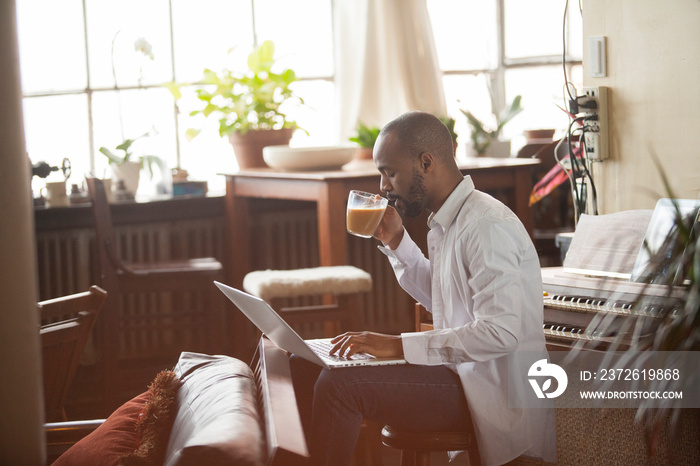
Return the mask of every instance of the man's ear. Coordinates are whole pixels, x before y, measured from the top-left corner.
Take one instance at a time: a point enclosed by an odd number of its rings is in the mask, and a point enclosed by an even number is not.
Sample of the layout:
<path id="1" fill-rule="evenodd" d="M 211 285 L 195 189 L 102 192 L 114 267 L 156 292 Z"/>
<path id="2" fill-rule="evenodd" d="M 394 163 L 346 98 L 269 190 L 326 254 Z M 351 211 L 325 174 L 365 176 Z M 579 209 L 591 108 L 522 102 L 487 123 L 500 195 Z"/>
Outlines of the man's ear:
<path id="1" fill-rule="evenodd" d="M 428 173 L 432 171 L 435 167 L 435 162 L 434 158 L 432 154 L 428 152 L 424 152 L 420 154 L 419 162 L 422 169 L 424 173 Z"/>

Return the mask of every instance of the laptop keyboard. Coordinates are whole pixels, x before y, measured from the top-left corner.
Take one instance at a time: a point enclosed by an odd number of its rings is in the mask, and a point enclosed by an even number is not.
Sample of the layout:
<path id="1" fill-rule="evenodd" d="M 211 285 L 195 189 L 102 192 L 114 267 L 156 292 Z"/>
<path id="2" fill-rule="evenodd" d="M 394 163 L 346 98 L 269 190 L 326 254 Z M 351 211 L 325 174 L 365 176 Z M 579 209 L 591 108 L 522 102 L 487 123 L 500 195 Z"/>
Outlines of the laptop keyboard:
<path id="1" fill-rule="evenodd" d="M 368 359 L 374 359 L 374 356 L 366 353 L 359 353 L 355 354 L 350 357 L 341 357 L 336 354 L 331 355 L 329 353 L 333 346 L 330 342 L 330 340 L 321 339 L 319 340 L 306 340 L 306 343 L 318 354 L 322 357 L 330 360 L 337 361 L 359 360 Z"/>

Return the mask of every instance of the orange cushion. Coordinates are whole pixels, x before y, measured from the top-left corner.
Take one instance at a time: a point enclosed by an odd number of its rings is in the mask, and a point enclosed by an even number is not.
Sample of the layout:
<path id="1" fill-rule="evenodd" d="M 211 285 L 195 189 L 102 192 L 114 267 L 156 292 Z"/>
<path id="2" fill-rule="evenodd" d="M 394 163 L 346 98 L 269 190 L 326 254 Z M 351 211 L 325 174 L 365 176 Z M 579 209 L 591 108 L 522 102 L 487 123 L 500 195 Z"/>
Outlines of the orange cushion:
<path id="1" fill-rule="evenodd" d="M 136 426 L 139 416 L 143 411 L 150 397 L 149 392 L 145 392 L 125 403 L 110 415 L 104 423 L 94 431 L 74 445 L 54 462 L 52 466 L 67 466 L 97 464 L 106 466 L 113 465 L 119 465 L 123 456 L 131 454 L 139 447 L 141 436 L 137 431 Z"/>
<path id="2" fill-rule="evenodd" d="M 173 371 L 161 371 L 149 386 L 149 390 L 125 403 L 109 416 L 102 425 L 74 445 L 52 464 L 59 466 L 64 465 L 155 465 L 162 464 L 175 414 L 177 391 L 182 383 Z"/>

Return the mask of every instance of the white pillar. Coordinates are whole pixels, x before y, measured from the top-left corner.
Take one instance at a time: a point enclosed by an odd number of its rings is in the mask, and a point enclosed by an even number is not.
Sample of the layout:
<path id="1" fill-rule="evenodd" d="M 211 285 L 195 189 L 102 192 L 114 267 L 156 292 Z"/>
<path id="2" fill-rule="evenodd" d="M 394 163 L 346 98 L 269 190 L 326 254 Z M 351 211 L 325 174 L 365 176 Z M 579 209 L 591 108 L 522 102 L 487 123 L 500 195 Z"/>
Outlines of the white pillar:
<path id="1" fill-rule="evenodd" d="M 27 465 L 39 465 L 45 462 L 45 444 L 42 425 L 44 416 L 38 320 L 36 309 L 36 271 L 34 222 L 30 189 L 30 168 L 25 148 L 19 71 L 15 0 L 0 0 L 0 95 L 0 395 L 0 464 Z"/>

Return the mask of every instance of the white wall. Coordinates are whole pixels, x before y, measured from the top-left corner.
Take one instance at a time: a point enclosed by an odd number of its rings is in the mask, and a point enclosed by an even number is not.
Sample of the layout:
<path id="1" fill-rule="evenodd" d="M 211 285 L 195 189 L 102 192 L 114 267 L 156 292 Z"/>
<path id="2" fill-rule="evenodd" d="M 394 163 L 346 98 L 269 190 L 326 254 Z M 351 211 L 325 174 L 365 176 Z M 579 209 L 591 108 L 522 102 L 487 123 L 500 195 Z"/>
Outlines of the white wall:
<path id="1" fill-rule="evenodd" d="M 652 153 L 657 154 L 678 198 L 696 198 L 700 196 L 700 59 L 700 0 L 675 0 L 667 2 L 655 0 L 583 0 L 584 86 L 609 86 L 610 142 L 611 159 L 594 167 L 602 214 L 637 208 L 653 208 L 656 200 L 665 195 L 660 176 L 651 158 Z M 608 75 L 604 78 L 588 77 L 588 36 L 607 36 Z"/>

